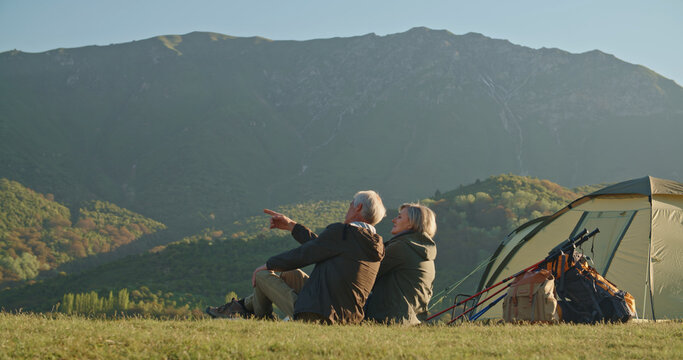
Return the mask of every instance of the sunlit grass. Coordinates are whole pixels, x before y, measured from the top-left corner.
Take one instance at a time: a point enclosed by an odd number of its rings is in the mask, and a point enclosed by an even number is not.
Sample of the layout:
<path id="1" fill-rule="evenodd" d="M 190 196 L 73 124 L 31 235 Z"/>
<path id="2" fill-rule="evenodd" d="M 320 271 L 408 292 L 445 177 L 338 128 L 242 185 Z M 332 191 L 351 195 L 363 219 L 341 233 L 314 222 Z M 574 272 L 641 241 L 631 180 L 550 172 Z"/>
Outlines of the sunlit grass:
<path id="1" fill-rule="evenodd" d="M 277 322 L 246 320 L 225 320 L 167 321 L 137 318 L 117 320 L 96 320 L 79 317 L 0 313 L 0 358 L 297 358 L 301 359 L 316 358 L 519 358 L 588 359 L 625 358 L 674 359 L 683 357 L 683 322 L 585 325 L 558 325 L 552 326 L 471 324 L 458 326 L 428 326 L 411 328 L 368 324 L 357 326 L 325 326 L 291 322 Z"/>

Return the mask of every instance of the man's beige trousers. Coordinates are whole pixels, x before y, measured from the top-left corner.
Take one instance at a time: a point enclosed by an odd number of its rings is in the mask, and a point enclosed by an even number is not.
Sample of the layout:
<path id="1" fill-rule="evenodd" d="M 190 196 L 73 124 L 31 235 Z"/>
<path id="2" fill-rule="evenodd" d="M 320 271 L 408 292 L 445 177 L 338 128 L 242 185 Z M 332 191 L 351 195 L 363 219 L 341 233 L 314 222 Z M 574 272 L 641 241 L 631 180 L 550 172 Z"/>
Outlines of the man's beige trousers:
<path id="1" fill-rule="evenodd" d="M 252 311 L 258 317 L 270 316 L 273 311 L 273 303 L 286 315 L 293 319 L 294 305 L 301 290 L 309 276 L 299 269 L 295 270 L 283 272 L 279 275 L 272 271 L 266 270 L 256 273 L 255 282 L 254 293 L 246 298 L 244 302 L 247 310 Z"/>

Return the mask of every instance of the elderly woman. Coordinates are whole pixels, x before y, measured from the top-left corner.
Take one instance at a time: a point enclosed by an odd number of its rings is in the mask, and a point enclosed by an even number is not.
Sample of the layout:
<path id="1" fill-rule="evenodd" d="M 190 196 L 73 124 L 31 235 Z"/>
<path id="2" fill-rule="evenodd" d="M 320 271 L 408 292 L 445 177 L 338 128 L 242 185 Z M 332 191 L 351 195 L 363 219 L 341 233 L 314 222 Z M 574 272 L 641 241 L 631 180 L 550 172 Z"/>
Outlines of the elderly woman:
<path id="1" fill-rule="evenodd" d="M 418 324 L 427 317 L 427 309 L 432 293 L 432 285 L 435 275 L 434 260 L 436 256 L 436 246 L 432 238 L 436 232 L 435 213 L 424 205 L 410 203 L 401 205 L 398 216 L 392 220 L 393 226 L 391 233 L 394 237 L 385 243 L 385 256 L 381 262 L 380 268 L 371 294 L 367 302 L 366 319 L 382 322 L 412 325 Z"/>

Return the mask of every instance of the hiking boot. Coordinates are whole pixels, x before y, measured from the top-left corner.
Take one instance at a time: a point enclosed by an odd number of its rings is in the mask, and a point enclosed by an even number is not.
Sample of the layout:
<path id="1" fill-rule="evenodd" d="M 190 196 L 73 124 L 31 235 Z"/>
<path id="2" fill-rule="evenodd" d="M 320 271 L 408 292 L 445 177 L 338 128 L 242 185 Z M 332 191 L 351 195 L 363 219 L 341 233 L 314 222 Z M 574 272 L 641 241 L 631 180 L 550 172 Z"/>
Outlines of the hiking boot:
<path id="1" fill-rule="evenodd" d="M 233 298 L 230 302 L 218 307 L 212 307 L 210 306 L 205 309 L 206 313 L 213 318 L 236 318 L 240 317 L 245 318 L 254 315 L 244 307 L 243 303 Z"/>

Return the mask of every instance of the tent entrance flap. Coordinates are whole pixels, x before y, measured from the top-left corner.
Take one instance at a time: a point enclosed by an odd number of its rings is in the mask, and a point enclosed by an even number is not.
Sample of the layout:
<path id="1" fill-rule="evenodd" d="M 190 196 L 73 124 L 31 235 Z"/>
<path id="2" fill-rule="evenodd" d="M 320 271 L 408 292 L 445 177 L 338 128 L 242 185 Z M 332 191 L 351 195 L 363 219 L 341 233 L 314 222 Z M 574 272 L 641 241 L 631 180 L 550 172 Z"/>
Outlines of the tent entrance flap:
<path id="1" fill-rule="evenodd" d="M 595 269 L 603 276 L 608 272 L 609 266 L 620 243 L 626 233 L 638 210 L 631 210 L 627 211 L 586 211 L 581 217 L 575 229 L 593 228 L 600 227 L 600 234 L 592 241 L 590 250 Z M 572 232 L 571 237 L 576 236 Z"/>

